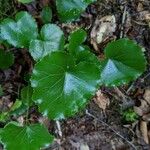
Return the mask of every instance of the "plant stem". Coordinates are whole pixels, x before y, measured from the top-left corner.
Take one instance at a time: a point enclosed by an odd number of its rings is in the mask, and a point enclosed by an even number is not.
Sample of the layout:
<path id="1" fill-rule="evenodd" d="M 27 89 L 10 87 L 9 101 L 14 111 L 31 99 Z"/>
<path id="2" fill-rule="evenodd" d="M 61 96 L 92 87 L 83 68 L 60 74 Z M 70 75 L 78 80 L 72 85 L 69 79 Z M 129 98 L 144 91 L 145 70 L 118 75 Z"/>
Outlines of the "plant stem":
<path id="1" fill-rule="evenodd" d="M 59 136 L 62 137 L 62 134 L 60 122 L 57 120 L 56 123 L 57 128 Z"/>

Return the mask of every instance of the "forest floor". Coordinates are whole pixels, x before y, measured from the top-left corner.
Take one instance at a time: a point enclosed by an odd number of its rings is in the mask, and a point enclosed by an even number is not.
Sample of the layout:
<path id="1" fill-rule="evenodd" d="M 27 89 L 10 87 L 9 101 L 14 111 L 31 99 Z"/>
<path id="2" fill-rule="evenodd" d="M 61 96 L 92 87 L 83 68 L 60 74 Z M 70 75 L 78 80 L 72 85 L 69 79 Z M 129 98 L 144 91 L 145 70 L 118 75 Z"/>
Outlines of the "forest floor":
<path id="1" fill-rule="evenodd" d="M 60 150 L 121 150 L 150 150 L 150 73 L 150 0 L 99 0 L 87 8 L 85 13 L 83 13 L 79 20 L 69 24 L 61 24 L 57 18 L 56 11 L 53 0 L 39 0 L 30 4 L 24 5 L 11 0 L 0 0 L 0 21 L 4 18 L 9 17 L 13 17 L 18 11 L 25 10 L 33 15 L 41 25 L 40 14 L 42 7 L 49 3 L 53 10 L 53 22 L 59 25 L 64 31 L 66 35 L 75 28 L 82 27 L 88 32 L 87 44 L 92 48 L 94 53 L 100 57 L 103 57 L 103 50 L 107 43 L 114 39 L 118 39 L 123 37 L 127 37 L 134 40 L 144 48 L 148 64 L 147 69 L 142 76 L 135 81 L 125 86 L 114 88 L 110 88 L 102 87 L 97 93 L 85 110 L 77 114 L 75 117 L 59 122 L 62 130 L 59 132 L 55 122 L 45 120 L 50 132 L 54 134 L 56 138 L 55 142 L 47 149 Z M 22 77 L 29 72 L 33 63 L 28 53 L 22 50 L 18 51 L 13 48 L 13 51 L 15 55 L 15 64 L 9 69 L 4 71 L 0 70 L 0 82 L 4 90 L 4 95 L 0 99 L 0 111 L 9 108 L 9 105 L 13 103 L 19 94 L 18 92 L 21 87 L 26 84 L 25 80 Z M 95 32 L 104 25 L 107 25 L 108 27 L 104 34 L 104 35 L 99 44 L 96 43 L 95 39 L 91 39 L 91 31 Z M 139 117 L 133 121 L 127 121 L 122 115 L 124 111 L 129 109 L 130 107 Z M 36 120 L 42 117 L 37 112 L 36 108 L 30 109 L 30 117 Z M 6 124 L 0 123 L 0 127 L 2 127 Z M 115 21 L 110 19 L 115 16 Z"/>

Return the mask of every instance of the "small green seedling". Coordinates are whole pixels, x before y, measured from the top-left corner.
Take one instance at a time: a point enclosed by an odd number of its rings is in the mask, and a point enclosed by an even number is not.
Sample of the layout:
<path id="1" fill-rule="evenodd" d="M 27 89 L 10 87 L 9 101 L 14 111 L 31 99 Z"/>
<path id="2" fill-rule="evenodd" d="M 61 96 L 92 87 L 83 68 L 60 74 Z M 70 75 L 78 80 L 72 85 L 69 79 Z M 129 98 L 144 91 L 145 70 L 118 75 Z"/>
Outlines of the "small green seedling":
<path id="1" fill-rule="evenodd" d="M 137 120 L 139 117 L 133 109 L 129 108 L 129 109 L 123 111 L 122 113 L 123 121 L 131 123 L 137 121 Z"/>
<path id="2" fill-rule="evenodd" d="M 39 34 L 38 31 L 37 24 L 32 16 L 26 12 L 21 12 L 16 15 L 16 20 L 6 19 L 1 23 L 0 30 L 0 36 L 3 40 L 16 47 L 29 49 L 29 51 L 35 62 L 29 85 L 21 90 L 21 100 L 24 105 L 27 106 L 27 110 L 26 121 L 22 124 L 11 122 L 7 124 L 4 128 L 0 130 L 0 138 L 6 150 L 13 150 L 17 149 L 22 150 L 38 150 L 51 144 L 54 138 L 43 125 L 39 123 L 33 124 L 28 121 L 29 117 L 28 112 L 30 106 L 37 105 L 40 113 L 48 118 L 56 121 L 70 117 L 74 115 L 85 107 L 89 101 L 100 87 L 102 85 L 111 87 L 126 84 L 138 78 L 146 69 L 146 60 L 142 51 L 142 48 L 133 41 L 127 38 L 119 39 L 108 44 L 104 50 L 105 59 L 101 60 L 95 55 L 92 52 L 88 46 L 84 43 L 87 37 L 86 32 L 82 29 L 78 29 L 72 32 L 69 37 L 67 43 L 65 43 L 65 37 L 63 31 L 57 25 L 51 24 L 45 24 L 41 29 Z M 61 15 L 62 20 L 72 20 L 72 17 L 68 16 L 64 17 L 65 13 L 68 13 L 68 7 L 66 11 L 62 9 L 67 3 L 66 7 L 72 6 L 73 8 L 79 6 L 85 8 L 92 0 L 87 2 L 87 0 L 77 1 L 71 0 L 56 0 L 57 6 L 62 5 L 59 9 L 59 16 L 63 10 L 62 17 Z M 80 12 L 84 10 L 81 7 Z"/>

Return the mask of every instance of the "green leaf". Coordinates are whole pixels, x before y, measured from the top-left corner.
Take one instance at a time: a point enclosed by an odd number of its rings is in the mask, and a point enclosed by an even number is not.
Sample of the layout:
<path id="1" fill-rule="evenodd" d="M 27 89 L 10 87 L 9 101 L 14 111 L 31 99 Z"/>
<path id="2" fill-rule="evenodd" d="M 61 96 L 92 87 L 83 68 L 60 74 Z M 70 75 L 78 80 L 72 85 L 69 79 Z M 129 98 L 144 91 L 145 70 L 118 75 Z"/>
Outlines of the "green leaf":
<path id="1" fill-rule="evenodd" d="M 14 112 L 21 108 L 22 102 L 21 101 L 17 99 L 15 102 L 8 111 L 2 112 L 0 114 L 0 122 L 7 122 L 10 118 L 12 114 L 13 116 L 13 112 Z"/>
<path id="2" fill-rule="evenodd" d="M 3 90 L 1 84 L 0 86 L 0 96 L 4 95 L 3 94 Z"/>
<path id="3" fill-rule="evenodd" d="M 7 124 L 4 129 L 3 128 L 0 134 L 1 140 L 4 145 L 4 149 L 11 150 L 38 150 L 47 146 L 53 141 L 53 136 L 49 134 L 46 128 L 41 124 L 35 124 L 27 126 L 22 127 L 16 123 L 12 122 L 8 124 Z"/>
<path id="4" fill-rule="evenodd" d="M 95 0 L 56 0 L 56 4 L 59 17 L 62 22 L 70 22 L 75 20 L 79 18 L 82 12 L 84 12 L 87 6 L 93 2 L 97 1 Z"/>
<path id="5" fill-rule="evenodd" d="M 77 55 L 75 54 L 79 51 L 76 49 L 80 49 L 78 48 L 80 47 L 82 43 L 84 43 L 87 37 L 87 33 L 82 29 L 78 29 L 74 31 L 70 34 L 69 39 L 69 43 L 68 48 L 69 52 L 73 55 Z"/>
<path id="6" fill-rule="evenodd" d="M 87 33 L 82 29 L 78 29 L 74 31 L 70 34 L 69 39 L 68 50 L 70 54 L 74 57 L 77 64 L 84 61 L 87 62 L 93 63 L 100 67 L 101 67 L 100 59 L 99 61 L 98 58 L 93 54 L 88 46 L 83 45 L 83 44 L 85 41 L 87 37 Z"/>
<path id="7" fill-rule="evenodd" d="M 22 105 L 18 108 L 13 111 L 9 112 L 10 117 L 11 116 L 16 116 L 14 117 L 19 116 L 23 114 L 27 111 L 28 107 L 28 106 L 22 103 Z M 18 99 L 18 101 L 19 101 L 19 100 Z"/>
<path id="8" fill-rule="evenodd" d="M 29 50 L 31 54 L 34 59 L 34 60 L 38 61 L 39 60 L 45 56 L 53 51 L 55 51 L 62 50 L 64 47 L 64 35 L 61 29 L 57 26 L 53 24 L 47 24 L 43 26 L 40 33 L 41 35 L 41 39 L 39 40 L 32 40 L 30 44 L 30 48 Z"/>
<path id="9" fill-rule="evenodd" d="M 18 0 L 18 2 L 20 2 L 24 4 L 30 3 L 34 1 L 35 0 Z"/>
<path id="10" fill-rule="evenodd" d="M 48 6 L 47 6 L 43 8 L 41 13 L 41 17 L 44 24 L 45 23 L 46 25 L 46 23 L 50 23 L 52 18 L 52 11 L 50 7 Z"/>
<path id="11" fill-rule="evenodd" d="M 2 23 L 1 21 L 0 31 L 0 35 L 3 40 L 7 40 L 8 43 L 16 47 L 23 48 L 28 48 L 29 46 L 29 44 L 32 39 L 36 39 L 38 35 L 37 29 L 37 25 L 34 19 L 29 13 L 25 12 L 19 12 L 16 16 L 16 23 L 14 20 L 7 18 L 9 19 L 5 19 Z"/>
<path id="12" fill-rule="evenodd" d="M 0 112 L 0 122 L 6 122 L 8 120 L 9 116 L 8 112 Z"/>
<path id="13" fill-rule="evenodd" d="M 95 93 L 99 85 L 100 73 L 99 68 L 94 64 L 89 63 L 85 62 L 80 62 L 80 63 L 76 65 L 73 57 L 70 55 L 64 52 L 54 52 L 49 55 L 43 58 L 40 62 L 35 65 L 31 79 L 31 84 L 34 90 L 33 95 L 33 101 L 38 104 L 39 107 L 39 111 L 45 116 L 47 116 L 51 119 L 62 119 L 73 115 L 86 105 L 88 100 L 92 99 L 91 98 Z"/>
<path id="14" fill-rule="evenodd" d="M 4 50 L 0 49 L 0 69 L 8 69 L 14 62 L 14 55 L 10 52 L 5 52 Z"/>
<path id="15" fill-rule="evenodd" d="M 132 123 L 133 122 L 137 121 L 139 117 L 138 115 L 132 108 L 128 108 L 128 109 L 122 111 L 122 118 L 124 122 Z"/>
<path id="16" fill-rule="evenodd" d="M 31 106 L 32 104 L 32 97 L 31 99 L 33 91 L 33 90 L 31 86 L 25 86 L 27 87 L 23 87 L 21 90 L 21 99 L 24 104 L 28 106 Z"/>
<path id="17" fill-rule="evenodd" d="M 15 103 L 13 105 L 10 109 L 10 112 L 17 110 L 19 107 L 20 109 L 21 104 L 22 106 L 22 101 L 21 101 L 17 99 L 16 99 Z"/>
<path id="18" fill-rule="evenodd" d="M 98 67 L 101 68 L 101 62 L 97 56 L 91 52 L 91 49 L 87 46 L 79 46 L 77 50 L 76 48 L 76 55 L 74 55 L 74 56 L 76 63 L 77 64 L 81 62 L 86 62 L 94 64 Z"/>
<path id="19" fill-rule="evenodd" d="M 133 41 L 126 38 L 122 39 L 120 39 L 116 41 L 109 43 L 107 47 L 105 48 L 105 52 L 106 58 L 103 62 L 102 67 L 101 79 L 103 84 L 104 84 L 107 86 L 116 86 L 127 83 L 131 81 L 136 79 L 138 77 L 145 71 L 146 67 L 146 61 L 144 55 L 143 51 L 142 53 L 142 48 L 135 43 Z"/>

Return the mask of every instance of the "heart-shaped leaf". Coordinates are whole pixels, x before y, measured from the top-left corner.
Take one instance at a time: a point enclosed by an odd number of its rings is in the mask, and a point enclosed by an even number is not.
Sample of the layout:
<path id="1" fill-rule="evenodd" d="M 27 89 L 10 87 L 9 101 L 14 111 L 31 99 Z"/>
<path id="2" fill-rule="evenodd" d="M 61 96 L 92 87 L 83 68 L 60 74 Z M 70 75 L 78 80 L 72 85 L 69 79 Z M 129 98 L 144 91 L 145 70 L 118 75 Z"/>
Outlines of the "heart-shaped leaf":
<path id="1" fill-rule="evenodd" d="M 31 84 L 34 90 L 33 95 L 33 101 L 34 101 L 38 104 L 39 108 L 39 110 L 42 114 L 47 116 L 51 119 L 56 119 L 54 120 L 60 119 L 74 115 L 77 112 L 86 105 L 87 102 L 95 93 L 99 85 L 100 76 L 100 72 L 98 67 L 94 64 L 89 63 L 85 62 L 80 62 L 80 63 L 76 65 L 73 57 L 70 55 L 64 52 L 54 52 L 49 55 L 45 57 L 38 63 L 35 66 L 31 80 Z"/>
<path id="2" fill-rule="evenodd" d="M 47 147 L 53 140 L 53 136 L 49 134 L 46 128 L 41 124 L 35 124 L 27 126 L 22 127 L 16 123 L 12 122 L 8 124 L 7 124 L 4 129 L 1 130 L 0 134 L 1 140 L 4 145 L 4 149 L 11 150 L 38 150 L 42 148 Z"/>
<path id="3" fill-rule="evenodd" d="M 112 42 L 105 48 L 105 52 L 106 58 L 103 62 L 102 67 L 101 79 L 103 84 L 104 84 L 107 86 L 115 86 L 130 82 L 138 77 L 142 74 L 146 67 L 146 61 L 144 55 L 143 51 L 142 53 L 142 48 L 135 43 L 133 41 L 126 38 L 122 39 L 120 39 L 116 41 Z"/>
<path id="4" fill-rule="evenodd" d="M 100 67 L 101 67 L 101 64 L 99 59 L 93 54 L 88 46 L 83 45 L 83 44 L 85 41 L 87 37 L 87 33 L 82 29 L 78 29 L 74 31 L 70 34 L 69 39 L 68 50 L 71 55 L 75 58 L 76 63 L 83 62 L 83 61 L 93 63 Z"/>
<path id="5" fill-rule="evenodd" d="M 4 50 L 0 49 L 0 69 L 8 69 L 14 62 L 14 55 L 10 52 L 5 52 Z"/>
<path id="6" fill-rule="evenodd" d="M 62 50 L 64 46 L 64 35 L 61 29 L 57 26 L 53 24 L 47 24 L 43 26 L 40 33 L 41 35 L 41 39 L 37 40 L 33 40 L 31 41 L 29 50 L 33 58 L 37 61 L 44 57 L 45 56 L 49 53 L 53 51 L 55 51 Z"/>
<path id="7" fill-rule="evenodd" d="M 37 25 L 34 19 L 31 15 L 26 12 L 19 12 L 16 16 L 16 23 L 14 20 L 7 18 L 9 19 L 5 19 L 2 23 L 1 21 L 0 30 L 0 35 L 3 40 L 7 40 L 8 43 L 16 47 L 23 48 L 28 48 L 31 40 L 37 38 L 38 34 L 37 29 Z"/>
<path id="8" fill-rule="evenodd" d="M 79 18 L 82 12 L 84 12 L 87 6 L 91 3 L 97 1 L 95 0 L 56 0 L 57 12 L 58 10 L 59 17 L 61 21 L 66 22 L 70 22 L 75 20 Z"/>

